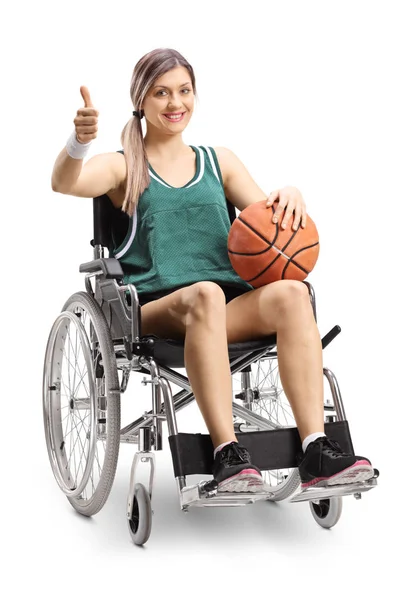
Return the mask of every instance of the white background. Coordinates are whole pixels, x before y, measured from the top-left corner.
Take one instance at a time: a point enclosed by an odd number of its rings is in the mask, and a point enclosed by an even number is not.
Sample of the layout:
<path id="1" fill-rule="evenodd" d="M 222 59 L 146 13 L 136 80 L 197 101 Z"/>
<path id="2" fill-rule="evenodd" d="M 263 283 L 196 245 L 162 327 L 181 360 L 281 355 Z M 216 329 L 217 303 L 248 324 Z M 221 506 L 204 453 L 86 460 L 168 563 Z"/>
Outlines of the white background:
<path id="1" fill-rule="evenodd" d="M 343 1 L 327 2 L 226 2 L 81 2 L 21 2 L 3 11 L 1 120 L 2 124 L 2 321 L 3 327 L 2 392 L 2 532 L 5 597 L 67 598 L 71 597 L 152 594 L 200 597 L 204 595 L 267 596 L 274 594 L 330 598 L 383 594 L 396 583 L 395 560 L 387 545 L 392 540 L 398 548 L 398 499 L 399 355 L 398 237 L 399 205 L 399 121 L 398 62 L 400 48 L 396 2 Z M 44 352 L 50 328 L 66 299 L 85 285 L 78 265 L 92 259 L 92 200 L 54 194 L 50 182 L 54 162 L 72 130 L 76 110 L 83 105 L 78 87 L 86 85 L 99 112 L 99 135 L 89 155 L 120 149 L 120 132 L 132 113 L 129 88 L 133 67 L 143 54 L 157 47 L 173 47 L 182 53 L 195 69 L 200 101 L 184 136 L 185 144 L 225 146 L 235 151 L 265 193 L 288 184 L 300 188 L 321 237 L 320 259 L 309 278 L 315 289 L 321 336 L 337 323 L 343 331 L 324 352 L 324 362 L 338 377 L 356 452 L 368 456 L 381 472 L 377 489 L 364 495 L 361 501 L 345 497 L 342 518 L 331 531 L 321 529 L 312 518 L 308 504 L 264 504 L 232 509 L 193 509 L 186 515 L 180 512 L 166 434 L 164 451 L 157 454 L 153 530 L 145 549 L 132 545 L 124 517 L 131 459 L 136 447 L 123 445 L 114 488 L 104 509 L 90 520 L 75 513 L 55 484 L 47 457 L 42 420 L 41 391 Z M 150 398 L 150 390 L 139 385 L 137 378 L 124 397 L 134 417 L 141 413 L 137 403 Z M 195 403 L 177 421 L 183 431 L 199 431 L 203 424 Z"/>

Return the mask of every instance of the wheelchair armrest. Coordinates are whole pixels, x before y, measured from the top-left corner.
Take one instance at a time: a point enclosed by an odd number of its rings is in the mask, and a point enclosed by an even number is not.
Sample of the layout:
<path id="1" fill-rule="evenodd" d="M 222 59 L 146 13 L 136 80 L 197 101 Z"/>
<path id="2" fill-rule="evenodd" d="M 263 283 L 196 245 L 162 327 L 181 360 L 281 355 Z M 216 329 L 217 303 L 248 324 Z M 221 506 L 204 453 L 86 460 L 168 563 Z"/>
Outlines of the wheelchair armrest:
<path id="1" fill-rule="evenodd" d="M 116 258 L 100 258 L 89 262 L 81 264 L 79 268 L 79 272 L 84 273 L 92 273 L 101 270 L 106 279 L 123 279 L 124 274 L 121 266 L 119 262 Z"/>

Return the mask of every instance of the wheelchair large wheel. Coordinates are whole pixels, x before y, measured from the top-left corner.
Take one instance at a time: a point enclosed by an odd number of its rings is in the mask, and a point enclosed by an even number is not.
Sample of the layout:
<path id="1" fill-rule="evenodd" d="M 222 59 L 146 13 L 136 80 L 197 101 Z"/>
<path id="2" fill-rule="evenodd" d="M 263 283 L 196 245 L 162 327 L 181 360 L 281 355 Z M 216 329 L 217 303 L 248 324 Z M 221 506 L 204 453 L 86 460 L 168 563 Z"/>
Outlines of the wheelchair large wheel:
<path id="1" fill-rule="evenodd" d="M 253 363 L 250 370 L 234 374 L 232 378 L 234 401 L 241 400 L 246 408 L 268 420 L 265 429 L 278 429 L 284 427 L 297 427 L 289 402 L 286 397 L 280 381 L 277 358 L 265 356 Z M 268 470 L 263 472 L 264 484 L 266 490 L 273 493 L 272 501 L 282 501 L 292 495 L 300 485 L 300 477 L 297 468 L 287 469 Z M 235 431 L 245 430 L 251 423 L 241 418 L 235 418 Z"/>
<path id="2" fill-rule="evenodd" d="M 78 292 L 71 296 L 64 305 L 62 312 L 54 322 L 47 344 L 44 366 L 43 383 L 43 407 L 46 441 L 51 466 L 58 485 L 74 508 L 83 515 L 90 516 L 98 512 L 107 500 L 114 480 L 118 458 L 120 438 L 120 389 L 114 348 L 107 322 L 97 302 L 87 292 Z"/>

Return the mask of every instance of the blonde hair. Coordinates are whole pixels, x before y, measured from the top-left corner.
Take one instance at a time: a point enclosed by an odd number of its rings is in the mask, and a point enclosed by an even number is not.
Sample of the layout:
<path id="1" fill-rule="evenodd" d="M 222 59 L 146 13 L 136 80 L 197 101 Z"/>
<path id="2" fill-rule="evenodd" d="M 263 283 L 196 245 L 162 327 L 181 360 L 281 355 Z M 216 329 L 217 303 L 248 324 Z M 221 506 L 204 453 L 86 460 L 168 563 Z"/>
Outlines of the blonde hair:
<path id="1" fill-rule="evenodd" d="M 127 179 L 125 197 L 121 210 L 131 217 L 140 196 L 150 184 L 150 177 L 148 172 L 147 159 L 141 121 L 138 117 L 132 116 L 123 129 L 121 135 L 121 141 L 127 166 Z M 170 70 L 179 66 L 185 67 L 188 71 L 191 79 L 194 94 L 196 95 L 195 77 L 193 68 L 181 54 L 175 50 L 167 48 L 160 48 L 152 51 L 143 56 L 134 67 L 130 88 L 130 94 L 133 106 L 139 113 L 147 93 L 157 79 Z"/>

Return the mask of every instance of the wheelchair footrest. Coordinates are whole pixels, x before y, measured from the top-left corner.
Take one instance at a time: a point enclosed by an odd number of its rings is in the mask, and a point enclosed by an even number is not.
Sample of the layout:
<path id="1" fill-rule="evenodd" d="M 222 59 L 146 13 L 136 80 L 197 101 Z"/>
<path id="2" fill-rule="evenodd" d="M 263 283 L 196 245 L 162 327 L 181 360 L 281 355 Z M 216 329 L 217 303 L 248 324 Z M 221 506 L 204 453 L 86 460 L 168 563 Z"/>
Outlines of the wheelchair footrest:
<path id="1" fill-rule="evenodd" d="M 306 488 L 291 498 L 289 502 L 316 501 L 340 496 L 355 495 L 359 498 L 358 494 L 368 491 L 377 485 L 376 475 L 366 482 L 360 482 L 352 484 L 340 485 L 335 485 L 320 487 L 312 487 Z"/>
<path id="2" fill-rule="evenodd" d="M 211 481 L 200 482 L 199 484 L 183 488 L 180 493 L 181 497 L 181 505 L 182 509 L 186 509 L 191 506 L 213 507 L 218 506 L 230 507 L 235 506 L 242 506 L 254 503 L 259 500 L 267 500 L 271 498 L 273 494 L 271 492 L 265 491 L 254 493 L 243 492 L 237 493 L 218 493 L 216 488 L 210 485 Z"/>

